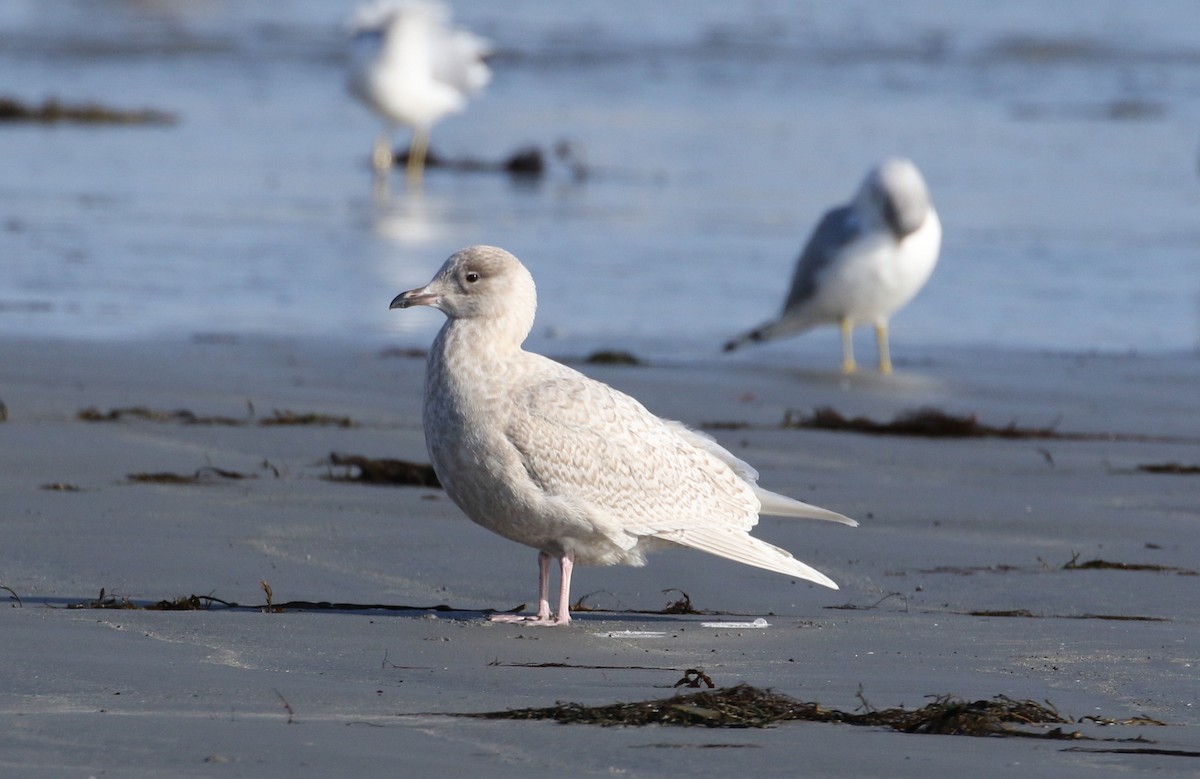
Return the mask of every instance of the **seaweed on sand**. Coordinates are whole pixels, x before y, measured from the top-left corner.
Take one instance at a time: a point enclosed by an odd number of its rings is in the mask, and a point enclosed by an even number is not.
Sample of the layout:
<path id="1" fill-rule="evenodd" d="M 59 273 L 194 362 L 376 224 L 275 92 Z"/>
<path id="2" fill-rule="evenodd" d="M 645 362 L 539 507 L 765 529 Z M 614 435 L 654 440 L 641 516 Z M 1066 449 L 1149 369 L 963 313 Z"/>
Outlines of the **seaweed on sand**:
<path id="1" fill-rule="evenodd" d="M 345 455 L 334 452 L 330 454 L 328 464 L 346 468 L 346 473 L 339 475 L 330 474 L 324 478 L 333 481 L 353 482 L 380 485 L 415 486 L 419 487 L 440 488 L 441 484 L 431 465 L 395 459 L 380 458 L 376 459 L 358 455 Z"/>
<path id="2" fill-rule="evenodd" d="M 39 105 L 29 104 L 10 97 L 0 97 L 0 122 L 60 123 L 123 125 L 168 125 L 176 123 L 177 119 L 175 115 L 160 110 L 144 109 L 131 110 L 114 108 L 96 103 L 67 104 L 50 97 Z"/>
<path id="3" fill-rule="evenodd" d="M 1063 436 L 1051 427 L 1033 428 L 1018 427 L 1014 422 L 1002 427 L 981 423 L 976 415 L 957 415 L 927 407 L 899 414 L 890 422 L 877 422 L 864 417 L 847 417 L 829 407 L 819 407 L 809 415 L 788 410 L 781 427 L 855 432 L 879 435 L 894 435 L 939 438 L 982 438 L 991 437 L 1017 439 L 1048 439 Z"/>
<path id="4" fill-rule="evenodd" d="M 257 478 L 256 474 L 249 474 L 213 467 L 207 466 L 196 470 L 192 475 L 169 472 L 141 472 L 128 474 L 128 480 L 135 483 L 169 484 L 173 485 L 196 484 L 214 484 L 221 480 L 240 480 Z"/>
<path id="5" fill-rule="evenodd" d="M 76 418 L 86 422 L 114 422 L 126 417 L 161 423 L 176 422 L 184 424 L 238 426 L 253 423 L 253 406 L 250 405 L 250 417 L 243 419 L 220 416 L 202 416 L 186 409 L 164 411 L 141 406 L 114 408 L 104 412 L 93 406 L 84 409 L 77 413 Z M 289 410 L 274 410 L 271 416 L 260 418 L 256 424 L 263 426 L 335 426 L 345 428 L 358 427 L 357 423 L 348 417 L 309 412 L 299 413 Z"/>
<path id="6" fill-rule="evenodd" d="M 989 700 L 966 701 L 949 695 L 938 696 L 930 703 L 918 709 L 895 708 L 849 712 L 824 707 L 814 702 L 805 702 L 768 690 L 742 684 L 737 686 L 647 701 L 591 706 L 575 703 L 560 703 L 551 707 L 462 714 L 456 716 L 490 719 L 532 720 L 550 720 L 566 724 L 621 725 L 629 726 L 662 725 L 734 728 L 764 727 L 795 720 L 890 728 L 899 732 L 950 735 L 1022 737 L 1065 739 L 1085 738 L 1077 732 L 1064 732 L 1060 726 L 1041 732 L 1024 729 L 1029 726 L 1050 724 L 1059 725 L 1070 723 L 1050 705 L 998 696 Z"/>

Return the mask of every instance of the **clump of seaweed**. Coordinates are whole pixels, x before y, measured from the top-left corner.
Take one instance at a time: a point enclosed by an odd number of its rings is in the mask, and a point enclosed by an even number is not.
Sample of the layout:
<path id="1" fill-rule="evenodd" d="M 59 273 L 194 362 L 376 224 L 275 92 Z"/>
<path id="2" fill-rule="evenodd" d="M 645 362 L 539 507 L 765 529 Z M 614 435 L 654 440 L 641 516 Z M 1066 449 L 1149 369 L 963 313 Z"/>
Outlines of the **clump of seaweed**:
<path id="1" fill-rule="evenodd" d="M 98 597 L 92 600 L 80 603 L 67 605 L 67 609 L 136 609 L 141 608 L 126 597 L 118 597 L 108 593 L 105 588 L 101 588 Z"/>
<path id="2" fill-rule="evenodd" d="M 1016 439 L 1042 439 L 1062 437 L 1053 427 L 1031 428 L 1018 427 L 1014 422 L 1002 427 L 981 423 L 976 415 L 956 415 L 928 407 L 898 414 L 892 422 L 877 422 L 864 417 L 847 417 L 829 407 L 818 407 L 810 415 L 787 410 L 781 427 L 855 432 L 879 435 L 897 435 L 936 438 L 979 438 L 992 437 Z"/>
<path id="3" fill-rule="evenodd" d="M 1171 622 L 1169 618 L 1135 615 L 1094 614 L 1090 613 L 1071 615 L 1045 614 L 1036 614 L 1027 609 L 1011 609 L 1007 610 L 975 610 L 964 612 L 957 612 L 968 616 L 1006 618 L 1063 619 L 1096 620 L 1150 622 Z"/>
<path id="4" fill-rule="evenodd" d="M 267 613 L 282 613 L 286 611 L 368 611 L 462 613 L 479 613 L 479 609 L 462 609 L 445 604 L 423 605 L 372 604 L 322 601 L 306 601 L 296 600 L 279 603 L 275 601 L 273 590 L 267 580 L 260 580 L 259 587 L 265 595 L 265 604 L 244 604 L 219 598 L 213 595 L 199 595 L 193 594 L 155 601 L 138 602 L 124 596 L 118 597 L 101 588 L 98 598 L 66 604 L 66 609 L 111 609 L 165 611 L 221 609 L 239 611 L 255 611 Z M 519 613 L 525 609 L 524 603 L 506 613 Z M 15 599 L 16 593 L 7 587 L 0 585 L 0 589 L 8 590 Z M 483 613 L 496 613 L 495 609 L 484 609 Z"/>
<path id="5" fill-rule="evenodd" d="M 253 423 L 254 412 L 251 404 L 249 417 L 242 419 L 220 416 L 203 416 L 186 409 L 164 411 L 141 406 L 116 408 L 104 412 L 93 406 L 84 409 L 77 413 L 76 418 L 86 422 L 115 422 L 127 417 L 161 423 L 173 422 L 196 425 L 240 426 Z M 348 417 L 309 412 L 299 413 L 289 410 L 274 410 L 271 416 L 259 419 L 256 423 L 262 426 L 334 426 L 347 428 L 357 427 L 357 423 Z"/>
<path id="6" fill-rule="evenodd" d="M 548 175 L 551 161 L 557 161 L 566 167 L 574 180 L 579 181 L 589 177 L 590 171 L 576 145 L 563 139 L 554 145 L 552 154 L 548 154 L 538 145 L 529 145 L 518 148 L 500 160 L 488 160 L 472 157 L 446 157 L 431 149 L 426 150 L 425 164 L 426 168 L 450 170 L 461 173 L 504 173 L 516 179 L 527 180 L 536 180 Z M 403 150 L 394 155 L 394 163 L 403 167 L 408 161 L 408 150 Z"/>
<path id="7" fill-rule="evenodd" d="M 1139 464 L 1135 469 L 1141 472 L 1160 474 L 1187 475 L 1200 475 L 1200 465 L 1187 465 L 1176 462 L 1167 462 L 1163 463 Z"/>
<path id="8" fill-rule="evenodd" d="M 76 418 L 81 421 L 92 422 L 112 422 L 127 417 L 163 423 L 168 422 L 178 422 L 186 424 L 236 426 L 245 424 L 246 420 L 215 416 L 200 416 L 189 410 L 183 409 L 172 411 L 164 411 L 152 409 L 143 406 L 116 408 L 103 412 L 93 406 L 78 411 Z"/>
<path id="9" fill-rule="evenodd" d="M 1014 700 L 1002 695 L 988 700 L 966 701 L 949 695 L 937 696 L 930 704 L 915 710 L 896 708 L 848 712 L 825 707 L 816 702 L 803 702 L 776 692 L 742 684 L 731 687 L 648 701 L 592 706 L 575 703 L 560 703 L 551 707 L 462 714 L 456 716 L 490 719 L 529 720 L 550 720 L 566 724 L 588 724 L 606 726 L 639 726 L 652 725 L 697 726 L 713 728 L 745 728 L 766 727 L 789 721 L 822 722 L 888 728 L 905 733 L 1069 739 L 1086 738 L 1078 732 L 1064 732 L 1060 727 L 1041 732 L 1024 729 L 1029 726 L 1070 723 L 1053 706 L 1028 700 Z"/>
<path id="10" fill-rule="evenodd" d="M 348 471 L 342 475 L 326 475 L 327 480 L 383 485 L 410 486 L 440 488 L 441 484 L 431 465 L 395 459 L 374 459 L 358 455 L 345 455 L 334 452 L 330 454 L 328 462 L 331 466 L 345 467 Z"/>
<path id="11" fill-rule="evenodd" d="M 1074 553 L 1071 560 L 1061 566 L 1063 570 L 1112 570 L 1135 571 L 1170 572 L 1181 575 L 1196 576 L 1198 572 L 1183 568 L 1154 564 L 1128 563 L 1098 559 L 1079 562 L 1079 553 Z"/>
<path id="12" fill-rule="evenodd" d="M 585 359 L 585 363 L 590 364 L 613 365 L 640 366 L 645 364 L 643 360 L 630 352 L 622 350 L 598 350 L 588 355 Z"/>
<path id="13" fill-rule="evenodd" d="M 79 492 L 83 490 L 76 485 L 64 482 L 51 482 L 40 485 L 40 489 L 49 491 L 68 492 Z"/>
<path id="14" fill-rule="evenodd" d="M 878 422 L 862 416 L 848 417 L 830 407 L 818 407 L 810 414 L 788 409 L 780 426 L 785 429 L 811 429 L 840 432 L 934 438 L 981 438 L 1141 442 L 1191 442 L 1197 439 L 1184 436 L 1152 435 L 1117 433 L 1061 432 L 1053 425 L 1041 427 L 1022 427 L 1013 422 L 1003 426 L 985 424 L 974 414 L 959 415 L 928 407 L 900 413 L 890 422 Z M 1053 459 L 1047 451 L 1039 449 L 1040 454 L 1053 466 Z M 731 423 L 709 423 L 713 426 L 723 426 Z"/>
<path id="15" fill-rule="evenodd" d="M 96 103 L 70 104 L 62 103 L 54 98 L 47 99 L 39 105 L 29 104 L 10 97 L 0 97 L 0 122 L 61 123 L 124 125 L 169 125 L 177 123 L 176 115 L 163 111 L 148 109 L 129 110 L 112 108 Z"/>
<path id="16" fill-rule="evenodd" d="M 263 426 L 333 426 L 345 428 L 357 427 L 357 423 L 347 417 L 322 414 L 312 412 L 300 414 L 287 410 L 282 411 L 274 410 L 272 416 L 259 420 L 259 424 Z"/>
<path id="17" fill-rule="evenodd" d="M 208 466 L 197 469 L 192 475 L 169 472 L 142 472 L 127 474 L 127 480 L 136 483 L 166 484 L 173 485 L 216 484 L 222 479 L 229 480 L 255 479 L 258 475 L 245 473 Z"/>
<path id="18" fill-rule="evenodd" d="M 609 613 L 649 614 L 660 615 L 684 614 L 701 615 L 711 615 L 726 614 L 722 612 L 704 611 L 697 609 L 693 606 L 689 595 L 685 591 L 675 588 L 663 589 L 661 594 L 678 593 L 680 597 L 667 603 L 662 609 L 653 610 L 639 609 L 606 609 L 588 605 L 585 600 L 601 593 L 595 592 L 581 596 L 571 608 L 572 611 L 583 612 L 592 612 L 601 611 Z"/>

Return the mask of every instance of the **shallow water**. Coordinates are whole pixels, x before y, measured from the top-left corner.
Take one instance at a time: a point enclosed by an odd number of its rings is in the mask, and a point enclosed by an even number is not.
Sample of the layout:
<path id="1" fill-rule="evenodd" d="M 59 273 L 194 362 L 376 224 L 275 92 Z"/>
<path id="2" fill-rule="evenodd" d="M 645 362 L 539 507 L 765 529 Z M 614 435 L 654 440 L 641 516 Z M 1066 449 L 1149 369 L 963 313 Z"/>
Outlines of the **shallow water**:
<path id="1" fill-rule="evenodd" d="M 540 283 L 539 347 L 565 350 L 609 343 L 653 355 L 712 356 L 725 338 L 774 314 L 782 299 L 798 249 L 823 210 L 849 197 L 868 166 L 889 153 L 910 155 L 926 173 L 946 231 L 941 263 L 927 289 L 893 321 L 894 354 L 946 344 L 1066 350 L 1176 350 L 1200 347 L 1200 181 L 1196 176 L 1200 118 L 1200 10 L 1192 3 L 917 2 L 883 8 L 878 3 L 690 2 L 576 4 L 458 2 L 457 19 L 495 41 L 494 82 L 467 111 L 436 126 L 432 144 L 442 155 L 500 159 L 523 145 L 571 141 L 590 173 L 580 182 L 559 162 L 541 182 L 430 170 L 422 193 L 409 193 L 397 174 L 388 202 L 373 199 L 367 158 L 378 122 L 344 92 L 342 21 L 353 5 L 324 2 L 229 3 L 218 0 L 23 1 L 0 5 L 0 93 L 33 102 L 46 98 L 173 111 L 180 121 L 169 127 L 0 126 L 6 171 L 0 179 L 0 333 L 120 339 L 169 334 L 302 334 L 424 344 L 442 319 L 436 312 L 388 312 L 393 294 L 424 282 L 451 251 L 474 242 L 501 244 L 521 256 Z M 802 350 L 836 364 L 836 332 L 826 329 L 746 355 L 778 359 Z"/>

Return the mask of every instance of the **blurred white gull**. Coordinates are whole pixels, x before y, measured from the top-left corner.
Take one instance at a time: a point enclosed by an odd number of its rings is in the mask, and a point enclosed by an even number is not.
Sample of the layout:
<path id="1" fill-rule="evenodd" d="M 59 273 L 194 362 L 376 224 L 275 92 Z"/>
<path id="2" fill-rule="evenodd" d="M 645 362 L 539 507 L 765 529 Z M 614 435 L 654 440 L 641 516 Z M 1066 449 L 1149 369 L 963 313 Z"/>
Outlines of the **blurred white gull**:
<path id="1" fill-rule="evenodd" d="M 509 539 L 539 549 L 539 607 L 535 617 L 497 616 L 493 620 L 555 626 L 569 623 L 570 583 L 574 564 L 644 564 L 645 552 L 678 544 L 837 589 L 833 581 L 783 550 L 750 536 L 760 514 L 821 519 L 856 525 L 845 516 L 767 491 L 756 484 L 757 473 L 710 438 L 679 423 L 658 418 L 632 398 L 555 361 L 521 349 L 535 319 L 536 293 L 532 276 L 514 256 L 496 247 L 474 246 L 452 255 L 427 286 L 397 295 L 390 308 L 426 305 L 440 309 L 448 318 L 429 351 L 424 402 L 424 431 L 432 464 L 448 495 L 473 521 Z M 560 561 L 561 580 L 557 614 L 551 614 L 548 584 L 552 557 Z"/>
<path id="2" fill-rule="evenodd" d="M 764 341 L 795 334 L 821 324 L 839 324 L 842 335 L 844 373 L 856 371 L 851 333 L 857 323 L 872 322 L 875 327 L 881 374 L 892 373 L 888 344 L 888 317 L 909 302 L 925 284 L 938 261 L 942 232 L 941 225 L 924 180 L 916 165 L 907 159 L 891 157 L 870 171 L 851 203 L 828 211 L 815 229 L 798 260 L 790 289 L 780 317 L 724 344 L 727 352 L 748 341 Z"/>
<path id="3" fill-rule="evenodd" d="M 348 85 L 351 92 L 383 118 L 388 128 L 376 141 L 372 160 L 378 176 L 387 173 L 393 162 L 390 134 L 398 124 L 412 129 L 407 169 L 410 186 L 420 184 L 431 126 L 448 114 L 463 111 L 468 99 L 490 82 L 491 72 L 482 59 L 491 51 L 488 41 L 468 31 L 451 27 L 449 8 L 437 2 L 381 0 L 358 7 L 348 23 L 352 38 Z"/>

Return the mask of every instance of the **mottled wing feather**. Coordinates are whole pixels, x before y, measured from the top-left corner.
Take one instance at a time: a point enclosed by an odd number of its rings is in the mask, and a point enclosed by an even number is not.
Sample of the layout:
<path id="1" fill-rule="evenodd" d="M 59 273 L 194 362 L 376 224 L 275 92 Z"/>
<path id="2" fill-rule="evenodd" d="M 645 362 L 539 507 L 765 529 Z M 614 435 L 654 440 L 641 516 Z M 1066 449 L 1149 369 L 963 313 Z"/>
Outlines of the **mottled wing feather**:
<path id="1" fill-rule="evenodd" d="M 698 527 L 724 527 L 745 531 L 756 525 L 758 504 L 752 485 L 740 478 L 728 464 L 708 450 L 695 445 L 627 395 L 559 365 L 569 372 L 531 385 L 514 397 L 506 435 L 522 456 L 527 473 L 543 491 L 601 513 L 604 524 L 638 536 L 658 535 Z"/>

